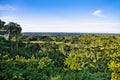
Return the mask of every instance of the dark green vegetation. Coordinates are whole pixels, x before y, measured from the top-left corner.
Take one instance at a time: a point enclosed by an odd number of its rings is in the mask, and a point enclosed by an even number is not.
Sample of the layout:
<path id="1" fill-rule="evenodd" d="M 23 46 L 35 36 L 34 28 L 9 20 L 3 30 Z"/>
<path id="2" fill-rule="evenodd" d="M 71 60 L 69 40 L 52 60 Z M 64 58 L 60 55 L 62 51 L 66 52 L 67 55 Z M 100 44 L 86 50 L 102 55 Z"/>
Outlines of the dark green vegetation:
<path id="1" fill-rule="evenodd" d="M 92 34 L 69 34 L 71 35 L 56 34 L 52 35 L 52 34 L 48 35 L 40 34 L 31 34 L 24 34 L 17 38 L 19 39 L 14 38 L 17 36 L 14 36 L 8 40 L 4 39 L 5 38 L 0 37 L 0 80 L 111 80 L 120 80 L 120 35 L 116 35 Z"/>

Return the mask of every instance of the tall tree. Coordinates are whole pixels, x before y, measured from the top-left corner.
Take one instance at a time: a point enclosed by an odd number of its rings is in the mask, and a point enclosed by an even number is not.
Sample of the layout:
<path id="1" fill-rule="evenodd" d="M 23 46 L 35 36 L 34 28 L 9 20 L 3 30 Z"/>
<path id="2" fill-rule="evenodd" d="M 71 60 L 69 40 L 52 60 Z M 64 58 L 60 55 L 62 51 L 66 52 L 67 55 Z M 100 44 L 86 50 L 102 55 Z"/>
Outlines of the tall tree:
<path id="1" fill-rule="evenodd" d="M 18 40 L 18 39 L 21 34 L 22 29 L 20 25 L 16 23 L 12 22 L 10 22 L 6 25 L 7 29 L 7 30 L 9 34 L 9 40 L 11 40 L 14 36 L 17 42 Z"/>

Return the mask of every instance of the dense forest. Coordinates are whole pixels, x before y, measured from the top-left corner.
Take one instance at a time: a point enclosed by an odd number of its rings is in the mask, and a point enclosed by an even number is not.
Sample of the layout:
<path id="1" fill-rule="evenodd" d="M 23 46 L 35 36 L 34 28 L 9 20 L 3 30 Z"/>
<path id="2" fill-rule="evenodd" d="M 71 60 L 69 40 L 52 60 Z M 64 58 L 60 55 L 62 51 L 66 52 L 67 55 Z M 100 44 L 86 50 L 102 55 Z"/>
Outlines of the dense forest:
<path id="1" fill-rule="evenodd" d="M 0 20 L 0 80 L 120 80 L 120 35 L 118 34 L 68 34 L 70 33 L 64 34 L 52 34 L 47 34 L 41 33 L 43 34 L 25 33 L 21 33 L 22 29 L 20 25 L 16 23 L 12 22 L 7 23 L 6 25 L 4 21 Z M 9 36 L 3 36 L 7 34 Z"/>

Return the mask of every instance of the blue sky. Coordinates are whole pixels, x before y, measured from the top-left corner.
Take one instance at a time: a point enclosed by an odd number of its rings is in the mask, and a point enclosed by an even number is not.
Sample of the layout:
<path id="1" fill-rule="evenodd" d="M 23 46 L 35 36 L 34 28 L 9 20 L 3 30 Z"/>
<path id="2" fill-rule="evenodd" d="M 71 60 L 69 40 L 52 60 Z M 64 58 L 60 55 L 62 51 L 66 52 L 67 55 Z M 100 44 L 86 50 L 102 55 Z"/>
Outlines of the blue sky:
<path id="1" fill-rule="evenodd" d="M 120 33 L 120 9 L 119 4 L 120 6 L 120 0 L 0 0 L 0 19 L 1 19 L 7 22 L 12 21 L 19 23 L 23 29 L 23 32 L 95 32 L 100 33 Z"/>

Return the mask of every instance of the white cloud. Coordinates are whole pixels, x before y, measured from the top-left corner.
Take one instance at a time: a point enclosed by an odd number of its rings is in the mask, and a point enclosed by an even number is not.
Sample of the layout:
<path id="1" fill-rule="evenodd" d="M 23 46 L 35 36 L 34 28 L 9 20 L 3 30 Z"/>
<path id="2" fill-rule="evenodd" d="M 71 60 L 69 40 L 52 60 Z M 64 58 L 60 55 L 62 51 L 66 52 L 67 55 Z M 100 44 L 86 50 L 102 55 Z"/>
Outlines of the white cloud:
<path id="1" fill-rule="evenodd" d="M 96 10 L 91 14 L 98 17 L 104 17 L 103 12 L 102 10 L 98 9 L 99 10 Z"/>
<path id="2" fill-rule="evenodd" d="M 0 3 L 0 10 L 15 10 L 15 8 L 13 6 L 9 5 L 1 5 Z"/>
<path id="3" fill-rule="evenodd" d="M 17 21 L 18 23 L 18 19 L 16 17 L 12 16 L 0 16 L 0 20 L 1 19 L 7 23 L 11 21 L 16 22 Z"/>

